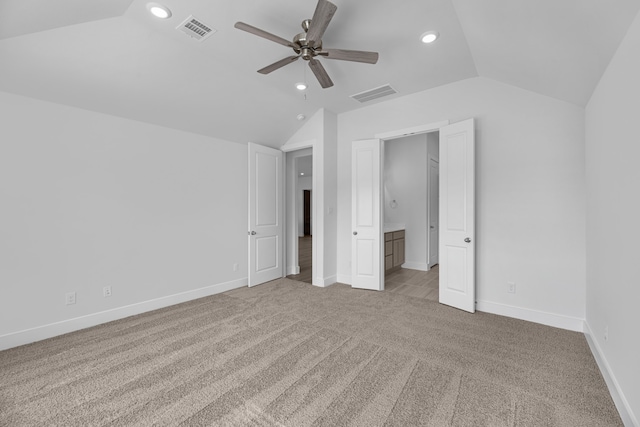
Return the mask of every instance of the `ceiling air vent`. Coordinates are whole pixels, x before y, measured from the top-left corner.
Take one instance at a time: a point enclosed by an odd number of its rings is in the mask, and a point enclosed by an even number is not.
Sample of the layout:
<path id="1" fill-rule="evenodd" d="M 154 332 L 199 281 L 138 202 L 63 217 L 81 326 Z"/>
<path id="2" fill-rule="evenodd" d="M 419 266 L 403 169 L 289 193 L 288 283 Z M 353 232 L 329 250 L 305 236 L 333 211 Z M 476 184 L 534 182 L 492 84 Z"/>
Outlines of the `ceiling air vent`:
<path id="1" fill-rule="evenodd" d="M 202 41 L 204 40 L 216 32 L 216 30 L 205 24 L 200 21 L 192 16 L 189 16 L 186 20 L 179 25 L 176 29 L 181 31 L 198 41 Z"/>
<path id="2" fill-rule="evenodd" d="M 387 84 L 387 85 L 382 86 L 369 90 L 353 95 L 350 97 L 362 103 L 390 95 L 397 93 L 397 91 Z"/>

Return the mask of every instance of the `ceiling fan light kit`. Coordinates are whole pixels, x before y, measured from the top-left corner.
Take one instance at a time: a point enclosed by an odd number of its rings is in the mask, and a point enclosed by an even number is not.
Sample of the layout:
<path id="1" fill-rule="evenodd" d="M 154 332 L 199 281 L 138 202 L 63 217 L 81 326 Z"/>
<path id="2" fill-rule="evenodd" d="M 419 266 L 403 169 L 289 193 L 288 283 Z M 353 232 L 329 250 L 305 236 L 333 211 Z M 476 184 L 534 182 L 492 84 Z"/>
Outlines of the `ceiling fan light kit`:
<path id="1" fill-rule="evenodd" d="M 257 71 L 262 74 L 267 74 L 296 61 L 301 57 L 308 62 L 312 71 L 323 88 L 333 87 L 333 82 L 319 60 L 315 57 L 324 57 L 329 59 L 358 62 L 373 64 L 377 63 L 379 53 L 373 52 L 337 49 L 323 49 L 322 38 L 333 16 L 337 10 L 337 6 L 326 0 L 319 0 L 312 18 L 302 21 L 303 32 L 296 35 L 291 42 L 285 39 L 242 22 L 237 22 L 234 27 L 293 49 L 296 55 L 284 58 Z"/>

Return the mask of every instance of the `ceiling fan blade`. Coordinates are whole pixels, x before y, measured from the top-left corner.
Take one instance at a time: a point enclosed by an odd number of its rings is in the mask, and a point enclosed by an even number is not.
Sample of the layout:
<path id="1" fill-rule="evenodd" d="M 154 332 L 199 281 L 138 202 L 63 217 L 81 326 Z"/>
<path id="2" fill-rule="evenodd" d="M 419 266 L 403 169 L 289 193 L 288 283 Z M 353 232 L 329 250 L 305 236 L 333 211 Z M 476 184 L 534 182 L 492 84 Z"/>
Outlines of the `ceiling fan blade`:
<path id="1" fill-rule="evenodd" d="M 268 74 L 278 69 L 296 61 L 299 57 L 300 56 L 291 56 L 278 61 L 259 70 L 258 69 L 258 73 L 264 74 Z"/>
<path id="2" fill-rule="evenodd" d="M 318 80 L 322 88 L 328 88 L 334 85 L 326 71 L 320 62 L 312 58 L 309 61 L 309 65 L 314 74 Z"/>
<path id="3" fill-rule="evenodd" d="M 310 27 L 307 32 L 307 39 L 310 45 L 313 47 L 317 41 L 321 40 L 325 31 L 337 9 L 337 6 L 326 0 L 318 0 L 318 3 L 311 21 Z"/>
<path id="4" fill-rule="evenodd" d="M 325 49 L 321 51 L 316 54 L 321 55 L 329 59 L 341 60 L 373 64 L 377 63 L 379 56 L 377 52 L 358 51 L 354 50 L 334 49 Z"/>
<path id="5" fill-rule="evenodd" d="M 285 46 L 294 48 L 296 46 L 293 43 L 281 37 L 275 35 L 242 22 L 237 22 L 234 26 L 236 28 L 250 33 L 264 38 L 271 41 L 278 43 Z"/>

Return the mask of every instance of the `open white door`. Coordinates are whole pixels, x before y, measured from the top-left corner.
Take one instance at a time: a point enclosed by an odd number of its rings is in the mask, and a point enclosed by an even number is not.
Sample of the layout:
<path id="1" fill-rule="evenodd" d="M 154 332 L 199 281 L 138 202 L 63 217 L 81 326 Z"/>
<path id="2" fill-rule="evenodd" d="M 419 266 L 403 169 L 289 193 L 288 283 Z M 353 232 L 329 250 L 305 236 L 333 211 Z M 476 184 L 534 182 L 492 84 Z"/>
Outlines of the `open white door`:
<path id="1" fill-rule="evenodd" d="M 382 177 L 382 141 L 378 139 L 371 140 L 353 141 L 352 146 L 352 287 L 373 290 L 384 290 L 384 277 L 383 264 L 381 259 L 382 249 L 382 208 L 381 199 Z"/>
<path id="2" fill-rule="evenodd" d="M 440 223 L 439 248 L 440 269 L 439 274 L 439 302 L 470 312 L 475 312 L 475 159 L 474 119 L 469 120 L 442 127 L 440 131 L 440 186 L 439 219 Z"/>
<path id="3" fill-rule="evenodd" d="M 248 283 L 252 287 L 284 276 L 283 262 L 283 153 L 278 150 L 251 143 L 249 143 L 249 226 Z"/>

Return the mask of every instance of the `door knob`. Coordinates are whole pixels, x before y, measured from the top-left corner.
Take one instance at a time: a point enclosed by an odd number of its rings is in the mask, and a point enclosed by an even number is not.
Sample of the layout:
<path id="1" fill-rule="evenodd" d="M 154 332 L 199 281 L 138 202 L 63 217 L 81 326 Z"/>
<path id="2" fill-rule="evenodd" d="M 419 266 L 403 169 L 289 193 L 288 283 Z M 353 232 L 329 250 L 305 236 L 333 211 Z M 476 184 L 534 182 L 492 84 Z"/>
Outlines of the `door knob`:
<path id="1" fill-rule="evenodd" d="M 358 234 L 357 231 L 353 231 L 353 235 L 357 235 Z"/>
<path id="2" fill-rule="evenodd" d="M 436 228 L 432 225 L 429 227 L 432 229 Z"/>
<path id="3" fill-rule="evenodd" d="M 467 237 L 468 238 L 466 238 L 463 240 L 467 243 L 470 243 L 471 241 L 471 239 Z"/>
<path id="4" fill-rule="evenodd" d="M 250 233 L 251 235 L 255 235 L 258 234 L 254 231 L 251 231 Z"/>

